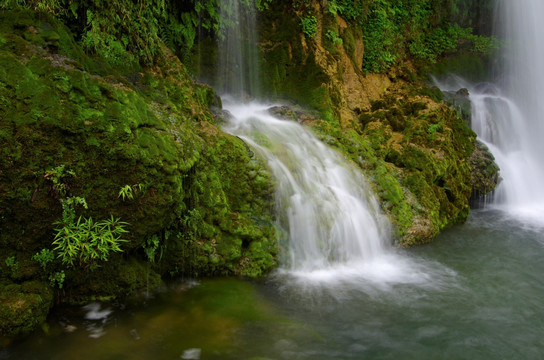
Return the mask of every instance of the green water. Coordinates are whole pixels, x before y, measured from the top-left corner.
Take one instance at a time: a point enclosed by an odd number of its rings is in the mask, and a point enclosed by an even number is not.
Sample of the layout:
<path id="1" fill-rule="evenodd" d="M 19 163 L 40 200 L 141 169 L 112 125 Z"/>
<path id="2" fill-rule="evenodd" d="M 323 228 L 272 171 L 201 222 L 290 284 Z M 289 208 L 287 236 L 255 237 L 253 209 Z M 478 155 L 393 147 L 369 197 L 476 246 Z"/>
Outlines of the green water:
<path id="1" fill-rule="evenodd" d="M 392 272 L 387 266 L 377 269 L 377 280 L 367 276 L 302 280 L 281 273 L 261 282 L 249 282 L 237 279 L 202 280 L 197 283 L 179 282 L 151 298 L 132 304 L 94 304 L 111 311 L 107 316 L 85 319 L 91 313 L 90 308 L 64 308 L 55 310 L 45 331 L 37 331 L 32 337 L 0 350 L 0 359 L 180 359 L 184 358 L 217 359 L 542 359 L 544 355 L 544 261 L 544 236 L 541 228 L 533 228 L 506 218 L 498 211 L 473 212 L 467 223 L 444 232 L 433 244 L 403 251 L 394 258 L 415 266 L 401 268 L 402 274 L 394 271 L 381 279 L 379 272 Z"/>

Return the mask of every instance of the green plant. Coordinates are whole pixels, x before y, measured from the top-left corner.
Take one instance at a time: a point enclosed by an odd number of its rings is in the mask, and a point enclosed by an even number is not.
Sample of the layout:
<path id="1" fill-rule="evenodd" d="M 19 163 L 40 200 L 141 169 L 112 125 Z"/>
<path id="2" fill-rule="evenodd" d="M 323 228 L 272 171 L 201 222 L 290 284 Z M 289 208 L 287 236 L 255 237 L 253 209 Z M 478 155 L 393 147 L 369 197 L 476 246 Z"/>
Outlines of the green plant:
<path id="1" fill-rule="evenodd" d="M 317 20 L 315 16 L 311 15 L 309 16 L 302 17 L 301 16 L 300 21 L 302 28 L 303 33 L 309 38 L 313 38 L 317 33 Z"/>
<path id="2" fill-rule="evenodd" d="M 128 231 L 124 228 L 129 224 L 116 219 L 112 215 L 110 219 L 96 222 L 91 218 L 83 218 L 81 215 L 75 222 L 71 221 L 67 223 L 61 221 L 54 223 L 62 226 L 56 229 L 56 234 L 53 242 L 54 250 L 58 252 L 58 257 L 62 260 L 63 264 L 73 267 L 78 266 L 88 269 L 93 270 L 100 266 L 98 262 L 103 262 L 108 260 L 110 253 L 117 252 L 122 252 L 120 246 L 125 240 L 120 237 Z"/>
<path id="3" fill-rule="evenodd" d="M 338 46 L 343 44 L 343 42 L 342 38 L 340 38 L 336 32 L 332 30 L 327 30 L 326 35 L 326 36 L 333 44 Z"/>
<path id="4" fill-rule="evenodd" d="M 40 264 L 40 265 L 43 269 L 45 271 L 48 264 L 54 261 L 54 251 L 46 248 L 45 248 L 38 252 L 31 258 L 34 260 Z"/>
<path id="5" fill-rule="evenodd" d="M 119 192 L 118 197 L 121 197 L 124 202 L 126 198 L 132 200 L 134 199 L 134 194 L 139 191 L 143 190 L 143 185 L 141 184 L 136 184 L 134 185 L 126 185 L 121 188 Z"/>
<path id="6" fill-rule="evenodd" d="M 182 219 L 182 223 L 186 231 L 186 236 L 191 239 L 198 237 L 200 233 L 200 226 L 203 220 L 202 215 L 197 209 L 193 209 L 188 211 L 187 215 Z"/>
<path id="7" fill-rule="evenodd" d="M 155 234 L 146 240 L 146 242 L 143 247 L 146 255 L 149 261 L 153 264 L 155 264 L 155 258 L 160 245 L 160 240 L 159 235 Z M 159 262 L 162 255 L 162 251 L 159 257 Z"/>
<path id="8" fill-rule="evenodd" d="M 54 14 L 60 14 L 64 13 L 63 4 L 63 0 L 2 0 L 0 3 L 0 9 L 16 9 L 26 7 L 28 7 L 34 10 L 46 12 Z"/>
<path id="9" fill-rule="evenodd" d="M 84 209 L 88 209 L 88 206 L 86 202 L 85 198 L 79 197 L 70 197 L 65 199 L 61 199 L 61 202 L 63 210 L 63 223 L 71 223 L 75 221 L 76 214 L 75 211 L 76 206 L 79 205 L 83 206 Z"/>
<path id="10" fill-rule="evenodd" d="M 17 261 L 15 256 L 11 256 L 7 258 L 6 257 L 5 263 L 8 267 L 13 275 L 18 271 L 18 267 L 19 265 Z"/>
<path id="11" fill-rule="evenodd" d="M 47 181 L 51 182 L 51 191 L 54 197 L 60 200 L 66 196 L 68 191 L 68 186 L 65 182 L 67 177 L 75 177 L 76 175 L 74 171 L 67 169 L 64 164 L 56 167 L 45 172 L 44 177 Z"/>
<path id="12" fill-rule="evenodd" d="M 65 279 L 65 274 L 64 270 L 60 270 L 62 271 L 56 272 L 54 273 L 49 276 L 50 283 L 54 288 L 55 284 L 60 290 L 61 288 L 62 290 Z"/>

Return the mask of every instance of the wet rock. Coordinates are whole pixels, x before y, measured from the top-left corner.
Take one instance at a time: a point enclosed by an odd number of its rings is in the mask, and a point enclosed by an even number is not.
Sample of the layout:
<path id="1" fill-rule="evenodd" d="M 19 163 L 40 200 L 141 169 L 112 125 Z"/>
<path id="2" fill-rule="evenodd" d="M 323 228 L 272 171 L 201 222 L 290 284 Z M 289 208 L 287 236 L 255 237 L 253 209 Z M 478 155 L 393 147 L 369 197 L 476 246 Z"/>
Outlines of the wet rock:
<path id="1" fill-rule="evenodd" d="M 469 92 L 467 88 L 462 88 L 455 92 L 453 91 L 444 91 L 444 101 L 449 105 L 454 108 L 460 117 L 464 119 L 469 127 L 471 126 L 471 117 L 472 107 L 471 102 L 469 98 Z"/>
<path id="2" fill-rule="evenodd" d="M 501 180 L 499 173 L 500 170 L 493 156 L 485 144 L 477 140 L 475 149 L 470 159 L 470 164 L 472 175 L 472 181 L 473 185 L 472 192 L 469 202 L 472 208 L 479 208 L 487 196 L 492 195 L 492 193 Z"/>

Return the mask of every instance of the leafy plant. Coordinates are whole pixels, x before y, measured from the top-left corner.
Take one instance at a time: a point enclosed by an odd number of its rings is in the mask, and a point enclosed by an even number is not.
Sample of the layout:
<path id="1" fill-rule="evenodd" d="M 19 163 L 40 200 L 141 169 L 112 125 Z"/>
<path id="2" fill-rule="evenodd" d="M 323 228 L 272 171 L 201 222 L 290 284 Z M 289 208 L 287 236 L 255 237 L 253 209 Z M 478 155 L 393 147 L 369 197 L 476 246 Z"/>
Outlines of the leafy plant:
<path id="1" fill-rule="evenodd" d="M 146 242 L 143 247 L 146 255 L 149 261 L 153 264 L 155 264 L 155 258 L 160 245 L 160 237 L 155 234 L 146 240 Z M 162 252 L 159 258 L 162 257 Z"/>
<path id="2" fill-rule="evenodd" d="M 309 38 L 313 38 L 317 33 L 317 19 L 314 15 L 310 15 L 308 16 L 302 17 L 301 16 L 300 21 L 302 28 L 303 33 Z"/>
<path id="3" fill-rule="evenodd" d="M 63 2 L 62 0 L 2 0 L 0 3 L 0 9 L 16 9 L 26 7 L 28 7 L 34 10 L 46 12 L 54 14 L 60 14 L 64 13 Z"/>
<path id="4" fill-rule="evenodd" d="M 74 177 L 76 176 L 75 172 L 65 168 L 67 167 L 63 164 L 56 167 L 45 172 L 44 177 L 47 181 L 51 182 L 51 191 L 54 197 L 60 200 L 66 196 L 69 188 L 65 181 L 67 177 Z"/>
<path id="5" fill-rule="evenodd" d="M 184 227 L 186 232 L 186 236 L 191 239 L 198 237 L 200 233 L 200 226 L 203 220 L 202 215 L 197 209 L 193 209 L 188 211 L 187 215 L 182 219 L 182 223 Z"/>
<path id="6" fill-rule="evenodd" d="M 111 253 L 116 252 L 122 252 L 120 245 L 127 240 L 121 238 L 122 235 L 128 232 L 125 228 L 128 224 L 112 217 L 106 220 L 95 222 L 91 217 L 87 218 L 81 216 L 74 222 L 71 221 L 66 223 L 62 221 L 55 223 L 62 226 L 55 230 L 56 234 L 53 242 L 54 250 L 58 252 L 58 257 L 62 260 L 63 264 L 73 267 L 78 266 L 89 269 L 92 271 L 98 267 L 100 262 L 107 261 Z"/>
<path id="7" fill-rule="evenodd" d="M 46 270 L 48 264 L 54 261 L 54 251 L 46 248 L 45 248 L 38 252 L 31 258 L 40 264 L 44 271 Z"/>
<path id="8" fill-rule="evenodd" d="M 12 277 L 16 272 L 17 274 L 19 264 L 18 263 L 16 260 L 15 256 L 11 256 L 7 258 L 6 257 L 5 263 L 8 267 L 10 270 L 12 274 Z"/>
<path id="9" fill-rule="evenodd" d="M 49 276 L 50 283 L 54 288 L 55 284 L 60 290 L 61 288 L 62 290 L 65 279 L 65 274 L 64 270 L 60 270 L 62 271 L 56 272 L 54 273 Z"/>
<path id="10" fill-rule="evenodd" d="M 132 200 L 134 199 L 134 194 L 139 191 L 143 190 L 143 185 L 141 184 L 137 184 L 135 185 L 126 185 L 121 188 L 119 192 L 118 197 L 121 197 L 124 202 L 126 198 Z"/>

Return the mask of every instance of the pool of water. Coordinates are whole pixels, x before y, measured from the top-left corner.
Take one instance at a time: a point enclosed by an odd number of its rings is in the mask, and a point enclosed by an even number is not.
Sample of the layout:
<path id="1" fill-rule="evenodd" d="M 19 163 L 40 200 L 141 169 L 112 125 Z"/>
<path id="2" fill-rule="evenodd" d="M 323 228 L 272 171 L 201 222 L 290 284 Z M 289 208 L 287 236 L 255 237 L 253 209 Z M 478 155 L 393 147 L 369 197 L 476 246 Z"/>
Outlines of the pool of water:
<path id="1" fill-rule="evenodd" d="M 447 230 L 432 244 L 406 250 L 399 250 L 371 269 L 350 273 L 350 269 L 339 269 L 337 273 L 304 275 L 279 272 L 259 282 L 237 279 L 220 279 L 178 282 L 153 297 L 130 304 L 91 304 L 81 307 L 55 309 L 47 325 L 28 338 L 0 350 L 0 359 L 302 359 L 541 359 L 544 352 L 544 261 L 544 235 L 542 228 L 511 220 L 500 211 L 473 211 L 467 223 Z"/>

